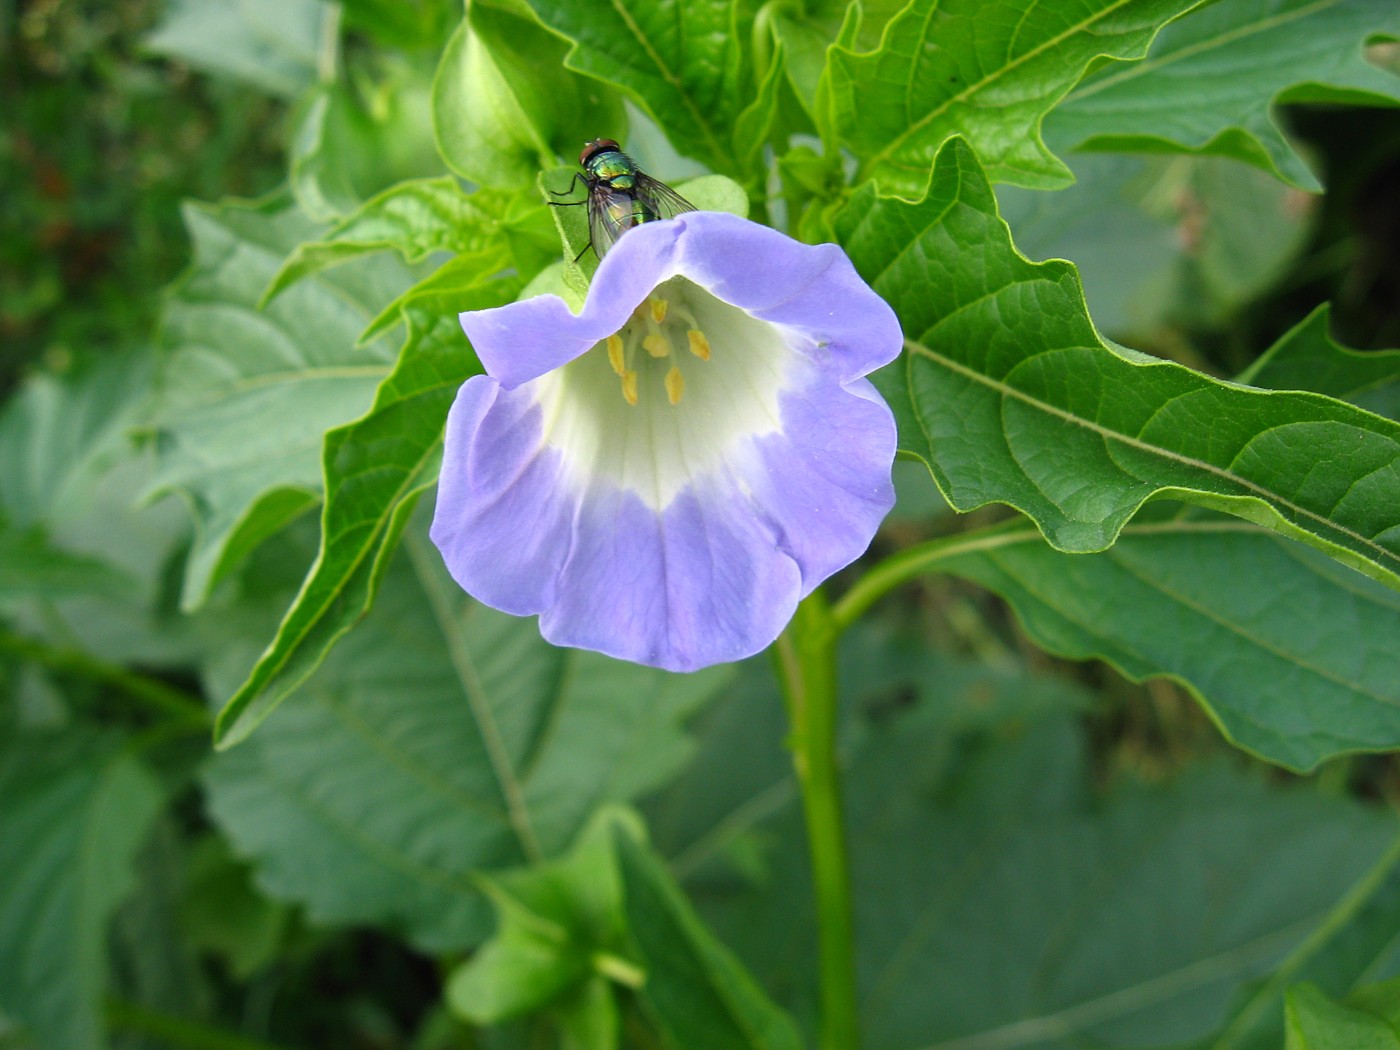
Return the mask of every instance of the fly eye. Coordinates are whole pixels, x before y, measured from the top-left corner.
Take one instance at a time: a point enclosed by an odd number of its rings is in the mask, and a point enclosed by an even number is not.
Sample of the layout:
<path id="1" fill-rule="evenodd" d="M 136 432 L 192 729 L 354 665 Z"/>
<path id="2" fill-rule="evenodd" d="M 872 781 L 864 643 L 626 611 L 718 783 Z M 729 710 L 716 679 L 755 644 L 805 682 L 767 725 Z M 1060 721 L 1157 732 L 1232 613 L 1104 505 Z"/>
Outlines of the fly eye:
<path id="1" fill-rule="evenodd" d="M 595 139 L 585 144 L 580 154 L 579 161 L 580 166 L 586 166 L 589 159 L 595 154 L 606 151 L 617 151 L 621 148 L 616 141 L 608 139 Z"/>

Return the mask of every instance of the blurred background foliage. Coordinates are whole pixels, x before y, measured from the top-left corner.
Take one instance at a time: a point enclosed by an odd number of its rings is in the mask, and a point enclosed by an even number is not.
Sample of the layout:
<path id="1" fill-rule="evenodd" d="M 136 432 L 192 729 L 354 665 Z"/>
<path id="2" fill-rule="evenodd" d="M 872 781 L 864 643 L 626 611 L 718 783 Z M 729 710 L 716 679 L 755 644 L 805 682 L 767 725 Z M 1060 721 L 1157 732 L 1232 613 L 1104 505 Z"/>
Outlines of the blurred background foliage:
<path id="1" fill-rule="evenodd" d="M 183 201 L 265 196 L 285 186 L 313 219 L 341 216 L 380 188 L 444 170 L 431 141 L 430 95 L 436 62 L 461 17 L 458 0 L 0 0 L 0 392 L 7 400 L 48 380 L 92 376 L 94 390 L 60 411 L 50 426 L 79 428 L 94 397 L 131 408 L 104 416 L 118 444 L 140 416 L 140 369 L 125 369 L 127 389 L 104 385 L 104 367 L 150 355 L 165 288 L 189 263 Z M 91 782 L 67 786 L 121 802 L 129 840 L 111 843 L 136 869 L 128 884 L 114 877 L 109 900 L 91 902 L 117 918 L 109 947 L 100 938 L 83 951 L 110 954 L 104 1011 L 118 1047 L 526 1047 L 552 1045 L 532 1023 L 481 1035 L 451 1017 L 440 999 L 452 953 L 434 959 L 382 927 L 324 928 L 256 884 L 206 811 L 198 767 L 208 750 L 200 680 L 194 668 L 212 654 L 269 636 L 316 539 L 305 521 L 258 554 L 247 577 L 254 601 L 226 594 L 198 617 L 178 619 L 178 570 L 189 528 L 178 509 L 156 507 L 143 520 L 141 535 L 111 539 L 119 569 L 142 579 L 148 619 L 124 621 L 111 605 L 68 647 L 27 648 L 23 629 L 5 633 L 0 725 L 68 727 L 24 761 L 60 762 L 68 748 L 90 755 Z M 1107 336 L 1225 377 L 1330 298 L 1335 334 L 1345 345 L 1370 349 L 1400 345 L 1400 110 L 1290 107 L 1286 120 L 1329 188 L 1324 197 L 1287 186 L 1253 168 L 1222 159 L 1079 153 L 1069 159 L 1079 183 L 1061 194 L 1004 189 L 1000 201 L 1022 251 L 1032 258 L 1069 257 L 1082 269 L 1092 316 Z M 1241 784 L 1293 779 L 1254 764 L 1225 743 L 1199 706 L 1164 679 L 1136 686 L 1100 664 L 1072 664 L 1047 656 L 1026 641 L 1004 604 L 987 591 L 946 577 L 909 590 L 854 638 L 846 666 L 890 670 L 857 682 L 850 731 L 855 755 L 864 740 L 916 747 L 921 797 L 949 798 L 974 811 L 1007 800 L 981 799 L 979 765 L 1035 770 L 1048 755 L 1081 748 L 1084 781 L 1151 785 L 1205 763 L 1212 770 L 1191 789 L 1206 809 L 1252 789 Z M 802 852 L 775 723 L 764 734 L 732 712 L 744 702 L 774 716 L 781 708 L 745 671 L 740 689 L 698 723 L 701 760 L 686 776 L 713 774 L 708 794 L 685 794 L 683 783 L 647 802 L 658 842 L 712 921 L 773 992 L 802 1014 L 807 993 L 795 973 L 809 961 L 800 917 L 753 904 L 756 921 L 724 889 L 738 877 L 772 888 L 799 880 Z M 694 810 L 725 783 L 787 814 L 759 835 L 698 849 L 708 816 Z M 1383 756 L 1338 760 L 1320 772 L 1321 795 L 1400 798 L 1396 764 Z M 913 486 L 878 542 L 882 551 L 907 545 L 954 527 L 926 486 Z M 854 811 L 869 813 L 865 837 L 901 835 L 902 814 L 881 813 L 881 762 L 852 773 Z M 939 663 L 956 702 L 932 715 L 919 695 L 927 657 L 917 655 L 932 640 L 954 663 Z M 1026 791 L 1068 821 L 1092 808 L 1069 787 L 1047 802 L 1043 781 Z M 633 112 L 637 155 L 673 165 L 666 142 Z M 141 770 L 127 765 L 108 731 L 151 735 Z M 986 742 L 1010 726 L 1043 726 L 995 754 Z M 112 479 L 111 506 L 126 505 L 138 484 Z M 11 753 L 0 783 L 21 781 L 27 767 Z M 955 805 L 944 830 L 950 842 L 964 833 Z M 0 1027 L 0 1046 L 24 1050 L 23 1038 Z M 1377 59 L 1397 65 L 1396 45 L 1376 45 Z M 892 1010 L 875 1023 L 897 1034 L 900 1016 Z M 862 878 L 899 880 L 901 871 L 866 871 Z M 1125 806 L 1155 806 L 1149 788 Z M 901 722 L 901 712 L 925 710 L 922 722 Z"/>

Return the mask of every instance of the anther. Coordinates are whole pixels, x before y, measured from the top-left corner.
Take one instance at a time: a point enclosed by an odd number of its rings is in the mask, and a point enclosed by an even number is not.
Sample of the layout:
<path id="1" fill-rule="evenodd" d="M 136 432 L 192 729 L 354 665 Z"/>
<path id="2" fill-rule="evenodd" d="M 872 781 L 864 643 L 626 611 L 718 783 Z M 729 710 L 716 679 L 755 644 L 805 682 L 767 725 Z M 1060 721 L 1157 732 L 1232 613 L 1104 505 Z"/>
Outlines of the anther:
<path id="1" fill-rule="evenodd" d="M 626 370 L 621 375 L 622 394 L 627 403 L 634 406 L 638 404 L 638 394 L 637 385 L 638 375 L 635 370 Z"/>
<path id="2" fill-rule="evenodd" d="M 670 354 L 671 347 L 668 339 L 657 331 L 647 335 L 643 340 L 643 347 L 653 358 L 664 358 Z"/>
<path id="3" fill-rule="evenodd" d="M 705 335 L 700 330 L 693 328 L 687 331 L 687 336 L 690 352 L 702 360 L 709 360 L 711 355 L 711 348 Z"/>
<path id="4" fill-rule="evenodd" d="M 670 405 L 677 405 L 681 399 L 684 391 L 684 378 L 678 367 L 674 363 L 667 373 L 664 383 Z"/>
<path id="5" fill-rule="evenodd" d="M 668 300 L 654 296 L 648 298 L 652 319 L 656 324 L 660 324 L 664 321 L 667 314 L 668 304 Z"/>
<path id="6" fill-rule="evenodd" d="M 607 337 L 606 344 L 608 358 L 611 366 L 617 375 L 623 376 L 625 371 L 624 344 L 619 334 L 615 333 Z"/>

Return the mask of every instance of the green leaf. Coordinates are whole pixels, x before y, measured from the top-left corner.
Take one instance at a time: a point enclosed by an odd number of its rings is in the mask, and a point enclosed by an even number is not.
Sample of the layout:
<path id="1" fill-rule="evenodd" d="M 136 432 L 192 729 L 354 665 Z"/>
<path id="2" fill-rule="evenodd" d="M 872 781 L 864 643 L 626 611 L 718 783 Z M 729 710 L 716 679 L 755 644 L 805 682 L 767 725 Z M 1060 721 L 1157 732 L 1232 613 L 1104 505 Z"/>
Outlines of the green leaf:
<path id="1" fill-rule="evenodd" d="M 1392 591 L 1355 576 L 1312 551 L 1246 524 L 1210 518 L 1136 523 L 1127 527 L 1110 550 L 1094 555 L 1068 555 L 1050 549 L 1033 529 L 1020 523 L 941 563 L 941 567 L 991 588 L 1008 600 L 1036 644 L 1064 657 L 1104 659 L 1135 680 L 1165 674 L 1187 685 L 1230 741 L 1270 761 L 1304 772 L 1339 754 L 1400 748 L 1400 661 L 1392 641 L 1400 630 L 1400 601 Z"/>
<path id="2" fill-rule="evenodd" d="M 216 755 L 206 775 L 212 813 L 240 853 L 256 862 L 260 887 L 277 898 L 302 902 L 317 923 L 384 923 L 429 952 L 457 950 L 479 941 L 487 931 L 485 909 L 471 877 L 476 870 L 508 867 L 558 854 L 571 842 L 596 806 L 653 789 L 676 771 L 689 752 L 679 723 L 728 678 L 723 668 L 684 677 L 551 646 L 540 638 L 535 623 L 474 605 L 457 587 L 415 528 L 407 534 L 411 565 L 401 557 L 387 573 L 373 608 L 359 628 L 343 639 L 313 678 L 243 745 Z"/>
<path id="3" fill-rule="evenodd" d="M 728 1050 L 797 1050 L 802 1044 L 793 1020 L 772 1002 L 734 956 L 705 927 L 661 861 L 645 845 L 621 826 L 613 828 L 622 882 L 629 939 L 648 976 L 637 994 L 651 1020 L 677 1045 Z"/>
<path id="4" fill-rule="evenodd" d="M 394 259 L 383 255 L 298 284 L 261 312 L 255 306 L 282 261 L 299 242 L 315 239 L 321 231 L 280 201 L 257 204 L 186 208 L 186 218 L 194 243 L 195 262 L 168 305 L 162 330 L 166 361 L 154 417 L 158 471 L 152 494 L 178 490 L 188 497 L 198 528 L 186 571 L 182 600 L 186 608 L 197 606 L 248 551 L 318 502 L 321 484 L 320 459 L 324 431 L 356 417 L 368 407 L 393 358 L 393 347 L 383 339 L 357 350 L 356 337 L 378 307 L 412 282 L 410 273 Z"/>
<path id="5" fill-rule="evenodd" d="M 0 527 L 0 604 L 19 597 L 47 596 L 49 599 L 95 593 L 118 597 L 135 587 L 135 582 L 108 563 L 95 558 L 73 554 L 56 547 L 34 532 L 21 532 Z"/>
<path id="6" fill-rule="evenodd" d="M 1286 1004 L 1286 1050 L 1400 1050 L 1400 1031 L 1381 1017 L 1366 1011 L 1346 1006 L 1329 998 L 1313 984 L 1302 984 L 1289 991 Z"/>
<path id="7" fill-rule="evenodd" d="M 317 81 L 322 49 L 337 17 L 333 7 L 318 0 L 239 0 L 235 3 L 208 4 L 200 0 L 172 0 L 162 21 L 143 43 L 154 52 L 176 59 L 202 72 L 230 77 L 277 96 L 294 99 Z"/>
<path id="8" fill-rule="evenodd" d="M 518 870 L 478 877 L 498 914 L 498 933 L 450 977 L 445 996 L 456 1014 L 476 1024 L 494 1024 L 538 1011 L 583 992 L 583 986 L 605 975 L 604 969 L 631 971 L 631 964 L 616 955 L 623 948 L 621 886 L 613 855 L 611 822 L 624 816 L 605 809 L 584 830 L 568 855 L 558 860 Z M 640 984 L 645 974 L 636 970 L 632 984 Z"/>
<path id="9" fill-rule="evenodd" d="M 185 661 L 190 654 L 190 628 L 168 614 L 163 598 L 169 561 L 187 540 L 189 516 L 175 504 L 134 507 L 135 495 L 151 483 L 151 463 L 130 441 L 130 430 L 142 420 L 152 380 L 154 353 L 144 350 L 136 354 L 109 354 L 68 376 L 35 375 L 0 409 L 0 519 L 8 519 L 12 542 L 29 543 L 23 536 L 42 537 L 48 551 L 0 558 L 5 574 L 62 573 L 48 576 L 43 592 L 9 604 L 7 614 L 26 635 L 69 650 L 79 638 L 84 652 L 115 662 L 135 661 L 151 666 Z M 69 563 L 64 570 L 53 559 Z"/>
<path id="10" fill-rule="evenodd" d="M 1088 76 L 1045 121 L 1046 137 L 1057 150 L 1078 146 L 1091 149 L 1192 152 L 1230 156 L 1270 171 L 1298 186 L 1317 189 L 1317 181 L 1283 135 L 1273 110 L 1277 103 L 1294 102 L 1393 106 L 1400 102 L 1400 79 L 1370 64 L 1363 55 L 1366 43 L 1376 35 L 1400 37 L 1400 11 L 1391 0 L 1222 0 L 1164 29 L 1144 62 L 1108 65 Z"/>
<path id="11" fill-rule="evenodd" d="M 725 175 L 743 176 L 734 153 L 733 131 L 749 98 L 743 87 L 745 65 L 742 42 L 749 38 L 754 6 L 749 0 L 621 0 L 602 6 L 590 0 L 526 0 L 543 23 L 571 43 L 565 65 L 598 80 L 617 85 L 664 130 L 677 149 Z"/>
<path id="12" fill-rule="evenodd" d="M 499 195 L 464 193 L 451 176 L 403 182 L 377 195 L 335 225 L 322 238 L 301 243 L 281 266 L 258 306 L 263 308 L 285 289 L 309 275 L 366 255 L 394 249 L 409 263 L 420 262 L 436 251 L 476 257 L 485 277 L 506 266 L 507 258 L 499 218 L 506 202 Z"/>
<path id="13" fill-rule="evenodd" d="M 394 371 L 382 382 L 365 417 L 326 433 L 323 457 L 325 485 L 321 543 L 317 558 L 267 650 L 219 714 L 215 730 L 215 745 L 227 748 L 245 737 L 320 664 L 333 644 L 363 616 L 372 603 L 383 571 L 421 491 L 436 480 L 446 415 L 461 383 L 480 369 L 456 319 L 458 311 L 500 305 L 510 300 L 517 285 L 511 280 L 443 292 L 434 300 L 423 299 L 409 311 L 408 335 Z"/>
<path id="14" fill-rule="evenodd" d="M 1073 5 L 1032 3 L 1028 0 L 914 0 L 886 25 L 878 45 L 866 52 L 839 45 L 828 52 L 830 95 L 840 136 L 861 161 L 860 178 L 874 180 L 880 193 L 919 201 L 928 189 L 931 163 L 945 142 L 956 135 L 967 138 L 983 161 L 993 181 L 1047 189 L 1068 185 L 1073 176 L 1040 139 L 1040 123 L 1048 111 L 1074 86 L 1090 63 L 1100 56 L 1140 58 L 1161 26 L 1195 6 L 1200 0 L 1089 0 Z"/>
<path id="15" fill-rule="evenodd" d="M 152 775 L 113 738 L 69 729 L 60 734 L 11 733 L 0 746 L 0 895 L 0 1010 L 28 1030 L 42 1047 L 106 1047 L 101 1011 L 107 976 L 106 929 L 117 906 L 133 887 L 133 861 L 162 803 L 162 791 Z"/>
<path id="16" fill-rule="evenodd" d="M 1352 959 L 1348 982 L 1387 960 L 1396 909 L 1394 875 L 1399 857 L 1393 820 L 1377 810 L 1300 785 L 1287 790 L 1255 774 L 1212 765 L 1152 786 L 1125 780 L 1097 787 L 1075 721 L 1059 712 L 953 732 L 937 708 L 948 695 L 930 667 L 924 675 L 925 701 L 860 714 L 842 735 L 847 822 L 858 916 L 858 962 L 866 1045 L 873 1050 L 912 1050 L 937 1045 L 1036 1050 L 1204 1045 L 1276 965 L 1299 967 L 1352 934 L 1367 933 L 1372 954 Z M 814 931 L 799 799 L 775 791 L 782 782 L 747 776 L 753 754 L 769 755 L 772 770 L 781 769 L 781 719 L 753 722 L 754 697 L 737 695 L 728 706 L 728 730 L 704 739 L 695 774 L 658 802 L 661 815 L 683 805 L 707 815 L 678 836 L 688 883 L 714 929 L 785 1004 L 804 1017 L 816 1012 L 811 965 Z M 985 677 L 967 700 L 983 703 L 1035 682 L 1006 676 L 999 682 Z M 760 862 L 744 867 L 718 862 L 737 856 L 742 842 Z M 1270 1018 L 1280 1018 L 1281 988 L 1263 1004 Z M 1389 898 L 1380 912 L 1366 910 L 1381 895 Z"/>
<path id="17" fill-rule="evenodd" d="M 892 304 L 905 329 L 906 353 L 875 380 L 897 413 L 902 448 L 927 462 L 943 494 L 960 511 L 999 501 L 1028 513 L 1054 547 L 1068 551 L 1102 551 L 1143 503 L 1161 495 L 1219 509 L 1304 541 L 1393 587 L 1400 584 L 1400 426 L 1329 398 L 1311 394 L 1260 391 L 1215 380 L 1181 366 L 1104 345 L 1088 318 L 1076 272 L 1065 262 L 1030 263 L 1016 252 L 971 150 L 958 141 L 941 152 L 928 198 L 916 206 L 877 197 L 870 186 L 859 192 L 837 220 L 838 233 L 861 274 Z"/>
<path id="18" fill-rule="evenodd" d="M 1239 378 L 1240 382 L 1272 389 L 1308 390 L 1351 402 L 1387 418 L 1400 419 L 1400 350 L 1358 352 L 1344 348 L 1329 336 L 1329 306 L 1325 303 L 1283 336 Z"/>
<path id="19" fill-rule="evenodd" d="M 433 120 L 438 150 L 449 168 L 469 181 L 491 187 L 531 187 L 540 169 L 553 165 L 558 156 L 572 158 L 587 138 L 601 136 L 624 137 L 627 121 L 619 100 L 594 80 L 576 75 L 563 67 L 568 44 L 540 25 L 523 0 L 473 0 L 444 52 L 433 86 Z"/>

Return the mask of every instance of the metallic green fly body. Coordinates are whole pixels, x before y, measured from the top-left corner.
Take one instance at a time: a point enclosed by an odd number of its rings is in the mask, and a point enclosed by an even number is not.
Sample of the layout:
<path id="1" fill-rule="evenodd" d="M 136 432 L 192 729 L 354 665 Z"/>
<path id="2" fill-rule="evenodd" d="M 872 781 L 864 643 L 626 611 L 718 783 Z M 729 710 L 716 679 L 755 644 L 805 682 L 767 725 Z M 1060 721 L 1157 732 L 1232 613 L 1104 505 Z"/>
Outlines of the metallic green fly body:
<path id="1" fill-rule="evenodd" d="M 591 245 L 600 259 L 625 231 L 638 224 L 673 217 L 684 212 L 695 211 L 695 207 L 666 185 L 643 172 L 613 139 L 595 139 L 585 145 L 578 159 L 583 171 L 575 174 L 569 188 L 555 196 L 568 196 L 581 178 L 588 190 L 584 201 L 556 202 L 557 206 L 586 205 L 590 240 L 578 257 Z"/>

